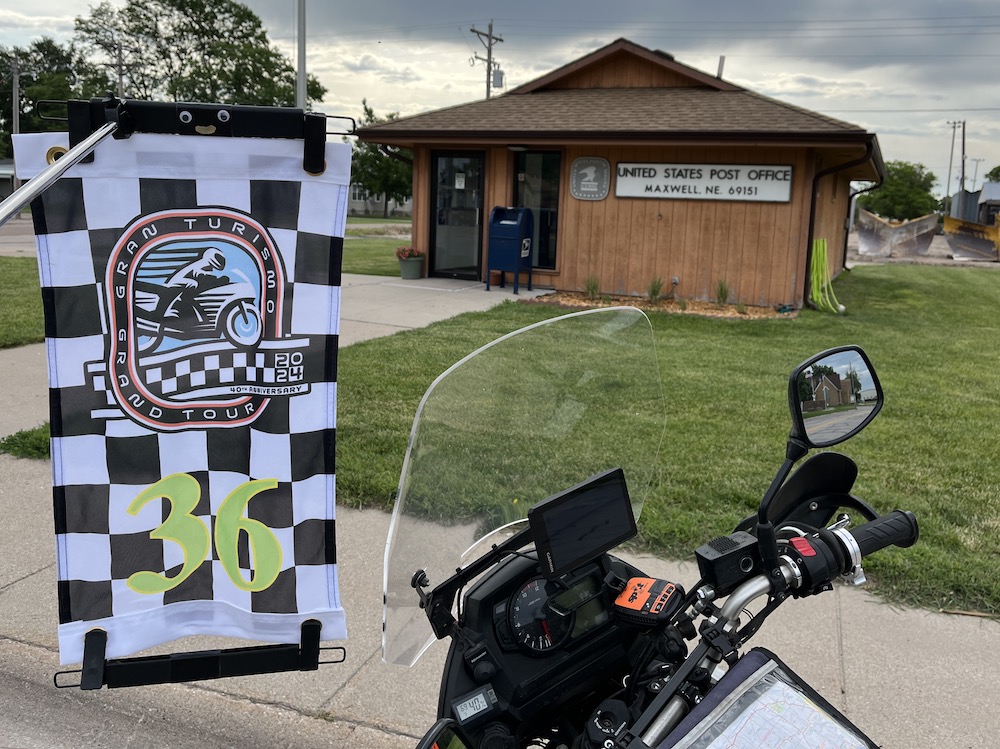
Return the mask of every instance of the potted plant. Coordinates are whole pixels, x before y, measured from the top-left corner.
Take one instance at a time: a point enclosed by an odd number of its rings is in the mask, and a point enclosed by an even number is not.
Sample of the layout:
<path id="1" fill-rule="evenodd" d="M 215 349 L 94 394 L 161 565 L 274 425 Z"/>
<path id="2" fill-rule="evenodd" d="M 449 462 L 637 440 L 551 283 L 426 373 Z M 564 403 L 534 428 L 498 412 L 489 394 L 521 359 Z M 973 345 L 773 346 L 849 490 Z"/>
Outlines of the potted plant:
<path id="1" fill-rule="evenodd" d="M 418 279 L 422 277 L 423 261 L 424 251 L 418 248 L 411 246 L 402 246 L 395 249 L 395 254 L 399 262 L 401 278 L 406 279 Z"/>

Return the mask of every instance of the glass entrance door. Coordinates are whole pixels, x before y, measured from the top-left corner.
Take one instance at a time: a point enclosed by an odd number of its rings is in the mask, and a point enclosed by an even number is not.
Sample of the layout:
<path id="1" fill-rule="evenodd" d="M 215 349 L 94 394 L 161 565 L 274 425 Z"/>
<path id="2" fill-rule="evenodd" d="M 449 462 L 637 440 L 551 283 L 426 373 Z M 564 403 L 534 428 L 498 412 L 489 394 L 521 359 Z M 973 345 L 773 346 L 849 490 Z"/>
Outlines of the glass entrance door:
<path id="1" fill-rule="evenodd" d="M 530 208 L 534 215 L 534 235 L 532 239 L 532 263 L 535 268 L 556 269 L 556 258 L 561 155 L 557 152 L 519 152 L 516 158 L 515 206 Z"/>
<path id="2" fill-rule="evenodd" d="M 430 275 L 480 280 L 483 225 L 483 189 L 484 155 L 480 153 L 439 153 L 432 156 L 432 172 L 434 179 L 432 198 L 435 214 L 432 218 L 430 265 Z"/>

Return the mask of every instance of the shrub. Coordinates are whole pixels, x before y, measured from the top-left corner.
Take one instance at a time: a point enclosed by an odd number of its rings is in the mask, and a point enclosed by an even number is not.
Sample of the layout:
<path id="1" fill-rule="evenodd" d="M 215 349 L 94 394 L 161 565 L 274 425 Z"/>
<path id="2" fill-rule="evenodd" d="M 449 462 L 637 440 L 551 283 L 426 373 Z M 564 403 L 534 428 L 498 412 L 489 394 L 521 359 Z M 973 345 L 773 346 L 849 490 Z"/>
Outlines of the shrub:
<path id="1" fill-rule="evenodd" d="M 648 297 L 650 301 L 655 303 L 661 298 L 663 283 L 662 277 L 657 276 L 651 280 L 648 290 Z"/>
<path id="2" fill-rule="evenodd" d="M 728 284 L 725 279 L 721 279 L 717 282 L 716 289 L 716 303 L 723 305 L 728 303 L 730 293 Z"/>

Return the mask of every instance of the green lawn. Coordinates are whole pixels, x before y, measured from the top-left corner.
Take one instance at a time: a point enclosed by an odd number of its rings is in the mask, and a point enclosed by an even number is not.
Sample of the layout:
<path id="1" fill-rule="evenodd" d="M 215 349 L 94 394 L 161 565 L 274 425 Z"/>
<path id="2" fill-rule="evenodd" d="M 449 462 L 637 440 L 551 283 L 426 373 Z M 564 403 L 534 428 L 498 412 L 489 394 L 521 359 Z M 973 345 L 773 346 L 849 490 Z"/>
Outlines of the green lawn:
<path id="1" fill-rule="evenodd" d="M 408 232 L 411 224 L 410 219 L 384 219 L 377 217 L 349 217 L 347 222 L 342 269 L 344 273 L 352 273 L 374 275 L 399 276 L 399 264 L 393 252 L 397 247 L 410 244 L 410 239 L 407 235 L 400 236 L 398 232 Z"/>
<path id="2" fill-rule="evenodd" d="M 356 224 L 360 225 L 371 224 L 382 225 L 380 224 L 407 225 L 411 225 L 411 219 L 403 217 L 392 217 L 384 218 L 376 216 L 349 216 L 347 219 L 347 226 L 349 228 Z"/>
<path id="3" fill-rule="evenodd" d="M 344 242 L 342 269 L 343 273 L 349 273 L 390 276 L 400 276 L 399 263 L 394 254 L 396 248 L 409 242 L 392 237 L 364 237 L 362 238 L 347 238 Z"/>
<path id="4" fill-rule="evenodd" d="M 1000 273 L 990 269 L 872 264 L 842 275 L 835 283 L 836 294 L 849 312 L 841 317 L 804 310 L 796 319 L 724 320 L 660 314 L 652 316 L 667 396 L 668 440 L 660 455 L 665 478 L 659 494 L 647 502 L 640 524 L 643 542 L 655 553 L 690 559 L 695 546 L 730 530 L 737 521 L 752 512 L 781 461 L 789 425 L 786 401 L 787 376 L 794 366 L 817 350 L 845 343 L 860 343 L 873 359 L 886 392 L 886 405 L 878 419 L 862 434 L 840 448 L 858 462 L 861 472 L 854 491 L 884 512 L 899 507 L 915 511 L 921 523 L 921 542 L 911 549 L 882 552 L 867 566 L 875 587 L 891 599 L 933 608 L 958 608 L 1000 614 L 1000 443 Z M 337 450 L 338 502 L 347 505 L 390 509 L 413 414 L 425 388 L 448 364 L 499 335 L 560 311 L 543 306 L 509 303 L 489 312 L 468 314 L 425 328 L 348 346 L 340 352 Z M 6 328 L 11 325 L 6 298 L 0 316 L 0 337 L 19 338 Z"/>
<path id="5" fill-rule="evenodd" d="M 44 337 L 41 297 L 39 287 L 38 266 L 36 258 L 0 257 L 0 277 L 2 281 L 0 297 L 0 349 L 42 341 Z"/>
<path id="6" fill-rule="evenodd" d="M 875 586 L 891 599 L 934 608 L 963 608 L 1000 614 L 1000 577 L 994 572 L 1000 560 L 1000 344 L 1000 274 L 988 269 L 900 266 L 863 266 L 836 280 L 836 293 L 849 312 L 839 317 L 804 310 L 797 319 L 751 321 L 656 315 L 654 321 L 668 402 L 668 444 L 661 457 L 667 478 L 661 494 L 646 504 L 641 523 L 643 540 L 653 552 L 689 559 L 695 546 L 730 530 L 740 518 L 752 513 L 782 459 L 789 425 L 786 398 L 788 373 L 812 352 L 843 343 L 860 343 L 873 359 L 886 391 L 886 407 L 869 429 L 841 448 L 859 463 L 860 475 L 854 491 L 885 512 L 898 507 L 916 511 L 922 525 L 921 541 L 914 549 L 883 552 L 868 565 Z M 491 312 L 464 316 L 405 334 L 366 342 L 345 349 L 340 357 L 338 436 L 338 501 L 350 505 L 391 507 L 411 419 L 424 388 L 453 360 L 497 335 L 553 313 L 549 309 L 525 305 L 507 305 Z"/>

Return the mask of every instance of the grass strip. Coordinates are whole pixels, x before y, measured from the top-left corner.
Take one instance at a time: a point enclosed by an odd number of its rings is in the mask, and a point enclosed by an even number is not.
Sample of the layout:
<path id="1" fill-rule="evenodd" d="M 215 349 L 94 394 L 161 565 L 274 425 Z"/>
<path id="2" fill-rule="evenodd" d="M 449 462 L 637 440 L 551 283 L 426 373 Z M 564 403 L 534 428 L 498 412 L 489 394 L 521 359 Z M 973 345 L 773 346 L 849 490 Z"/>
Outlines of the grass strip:
<path id="1" fill-rule="evenodd" d="M 39 342 L 44 339 L 44 330 L 37 260 L 33 257 L 12 257 L 0 256 L 0 276 L 3 280 L 2 302 L 0 300 L 0 348 L 5 348 Z"/>
<path id="2" fill-rule="evenodd" d="M 346 273 L 400 277 L 399 262 L 395 256 L 394 252 L 396 248 L 408 243 L 397 238 L 358 237 L 345 239 L 342 266 L 342 272 Z"/>

